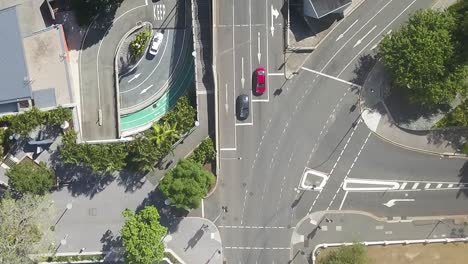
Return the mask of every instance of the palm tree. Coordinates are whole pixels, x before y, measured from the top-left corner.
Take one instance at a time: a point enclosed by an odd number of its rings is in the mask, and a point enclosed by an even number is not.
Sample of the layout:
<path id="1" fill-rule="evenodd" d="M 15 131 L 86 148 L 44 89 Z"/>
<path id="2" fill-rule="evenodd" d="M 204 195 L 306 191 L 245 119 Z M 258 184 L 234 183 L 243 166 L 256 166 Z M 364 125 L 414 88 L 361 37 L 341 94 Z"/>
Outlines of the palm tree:
<path id="1" fill-rule="evenodd" d="M 171 144 L 176 140 L 180 138 L 180 134 L 179 136 L 177 129 L 176 131 L 177 123 L 175 123 L 172 125 L 166 122 L 162 123 L 164 124 L 155 123 L 152 128 L 154 133 L 154 136 L 150 137 L 151 140 L 155 140 L 157 145 L 160 146 L 165 143 L 169 143 Z"/>

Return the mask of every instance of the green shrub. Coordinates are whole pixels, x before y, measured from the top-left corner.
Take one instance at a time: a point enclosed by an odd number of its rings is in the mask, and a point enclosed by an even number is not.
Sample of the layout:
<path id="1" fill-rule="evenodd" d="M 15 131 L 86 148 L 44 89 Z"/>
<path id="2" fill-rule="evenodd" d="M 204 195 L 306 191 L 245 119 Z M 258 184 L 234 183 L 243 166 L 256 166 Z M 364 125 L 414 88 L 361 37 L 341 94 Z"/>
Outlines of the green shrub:
<path id="1" fill-rule="evenodd" d="M 9 178 L 9 184 L 12 189 L 22 194 L 28 193 L 38 195 L 44 195 L 49 192 L 53 187 L 56 181 L 54 172 L 52 170 L 48 169 L 46 163 L 36 164 L 32 160 L 28 161 L 23 161 L 13 167 L 6 172 L 6 174 Z"/>
<path id="2" fill-rule="evenodd" d="M 203 140 L 201 144 L 195 149 L 193 153 L 189 158 L 190 159 L 202 165 L 212 161 L 215 159 L 215 150 L 213 142 L 214 141 L 210 138 L 206 138 L 208 139 Z"/>
<path id="3" fill-rule="evenodd" d="M 11 129 L 14 133 L 19 134 L 23 136 L 27 136 L 30 132 L 40 125 L 43 124 L 44 116 L 43 112 L 41 112 L 38 108 L 34 107 L 32 109 L 23 113 L 16 115 L 15 117 L 11 119 Z"/>
<path id="4" fill-rule="evenodd" d="M 130 48 L 131 56 L 136 59 L 142 56 L 146 49 L 148 42 L 151 37 L 151 31 L 147 30 L 144 30 L 144 31 L 137 33 L 134 40 L 130 43 Z"/>
<path id="5" fill-rule="evenodd" d="M 47 116 L 47 121 L 45 121 L 49 124 L 56 125 L 60 125 L 66 121 L 70 121 L 72 118 L 72 113 L 71 109 L 67 108 L 62 108 L 64 107 L 60 106 L 59 107 L 53 110 L 46 112 L 45 112 Z"/>
<path id="6" fill-rule="evenodd" d="M 188 96 L 183 96 L 179 98 L 179 99 L 173 109 L 166 114 L 161 119 L 159 123 L 167 123 L 171 125 L 176 124 L 175 127 L 179 135 L 182 135 L 187 132 L 194 127 L 196 119 L 196 109 L 191 105 Z"/>
<path id="7" fill-rule="evenodd" d="M 318 264 L 365 264 L 368 262 L 367 257 L 367 251 L 365 245 L 358 243 L 348 246 L 343 246 L 332 252 L 328 255 L 323 258 L 319 258 Z"/>

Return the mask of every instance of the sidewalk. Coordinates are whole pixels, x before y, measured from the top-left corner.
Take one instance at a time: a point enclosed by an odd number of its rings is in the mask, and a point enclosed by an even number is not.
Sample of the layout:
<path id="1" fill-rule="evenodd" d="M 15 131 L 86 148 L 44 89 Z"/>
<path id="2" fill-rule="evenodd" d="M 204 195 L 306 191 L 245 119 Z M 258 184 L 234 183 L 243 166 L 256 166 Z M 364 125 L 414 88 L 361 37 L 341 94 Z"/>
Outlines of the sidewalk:
<path id="1" fill-rule="evenodd" d="M 176 255 L 186 263 L 217 263 L 221 264 L 223 261 L 223 251 L 220 234 L 215 224 L 208 220 L 203 218 L 193 217 L 186 217 L 174 226 L 169 228 L 168 233 L 164 240 L 168 248 Z"/>
<path id="2" fill-rule="evenodd" d="M 311 259 L 311 255 L 317 255 L 321 248 L 344 243 L 360 242 L 369 244 L 413 244 L 425 242 L 430 243 L 452 242 L 457 240 L 466 241 L 465 235 L 468 230 L 466 223 L 468 219 L 466 216 L 455 216 L 452 218 L 429 218 L 421 217 L 417 218 L 389 220 L 383 218 L 379 218 L 371 214 L 357 211 L 321 211 L 312 213 L 304 218 L 299 222 L 294 230 L 291 240 L 290 255 L 291 263 L 307 263 Z"/>
<path id="3" fill-rule="evenodd" d="M 440 155 L 460 156 L 466 156 L 458 152 L 465 139 L 466 129 L 448 129 L 426 130 L 418 130 L 418 131 L 401 128 L 394 121 L 384 101 L 385 95 L 390 91 L 390 82 L 386 75 L 382 64 L 378 61 L 369 74 L 361 90 L 360 102 L 362 117 L 367 126 L 380 137 L 389 142 L 402 147 L 413 150 Z"/>

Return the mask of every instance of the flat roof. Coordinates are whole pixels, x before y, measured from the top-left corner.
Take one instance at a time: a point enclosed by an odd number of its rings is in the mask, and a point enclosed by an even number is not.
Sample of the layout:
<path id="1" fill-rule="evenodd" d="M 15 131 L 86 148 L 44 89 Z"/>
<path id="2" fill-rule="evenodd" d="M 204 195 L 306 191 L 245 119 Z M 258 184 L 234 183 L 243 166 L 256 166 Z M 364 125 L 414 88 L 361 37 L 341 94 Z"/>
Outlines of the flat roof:
<path id="1" fill-rule="evenodd" d="M 0 89 L 0 104 L 31 98 L 31 90 L 25 58 L 24 54 L 22 38 L 18 22 L 16 7 L 15 6 L 0 10 L 0 36 L 2 37 L 0 53 L 0 78 L 1 82 Z"/>
<path id="2" fill-rule="evenodd" d="M 324 16 L 341 8 L 347 5 L 351 4 L 352 0 L 308 0 L 311 4 L 316 14 L 317 18 L 323 17 Z"/>
<path id="3" fill-rule="evenodd" d="M 33 94 L 40 97 L 43 103 L 38 103 L 47 108 L 52 107 L 59 105 L 65 105 L 73 103 L 71 77 L 69 73 L 68 55 L 62 27 L 61 25 L 54 25 L 24 38 L 23 42 L 25 49 L 25 55 L 28 67 L 30 77 L 32 81 L 31 86 Z M 51 105 L 52 101 L 56 103 L 55 106 Z M 55 98 L 51 94 L 54 90 Z M 46 95 L 49 99 L 44 98 Z"/>

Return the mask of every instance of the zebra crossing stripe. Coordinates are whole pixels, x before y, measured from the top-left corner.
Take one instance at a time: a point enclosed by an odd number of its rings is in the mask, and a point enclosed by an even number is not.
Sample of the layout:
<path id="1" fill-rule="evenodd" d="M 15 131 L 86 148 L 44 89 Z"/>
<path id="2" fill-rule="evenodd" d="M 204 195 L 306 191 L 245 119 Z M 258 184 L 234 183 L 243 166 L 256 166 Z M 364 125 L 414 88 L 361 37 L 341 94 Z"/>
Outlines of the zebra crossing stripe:
<path id="1" fill-rule="evenodd" d="M 413 190 L 417 188 L 419 184 L 417 181 L 415 184 L 414 182 L 414 185 L 412 187 Z"/>
<path id="2" fill-rule="evenodd" d="M 429 183 L 428 183 L 425 185 L 425 189 L 428 189 L 429 188 L 431 184 Z"/>
<path id="3" fill-rule="evenodd" d="M 439 184 L 435 187 L 438 189 L 442 187 L 442 184 Z"/>
<path id="4" fill-rule="evenodd" d="M 400 187 L 400 190 L 402 190 L 406 187 L 407 183 L 408 182 L 404 182 Z"/>
<path id="5" fill-rule="evenodd" d="M 453 184 L 449 184 L 448 187 L 448 188 L 452 188 L 453 186 Z"/>

